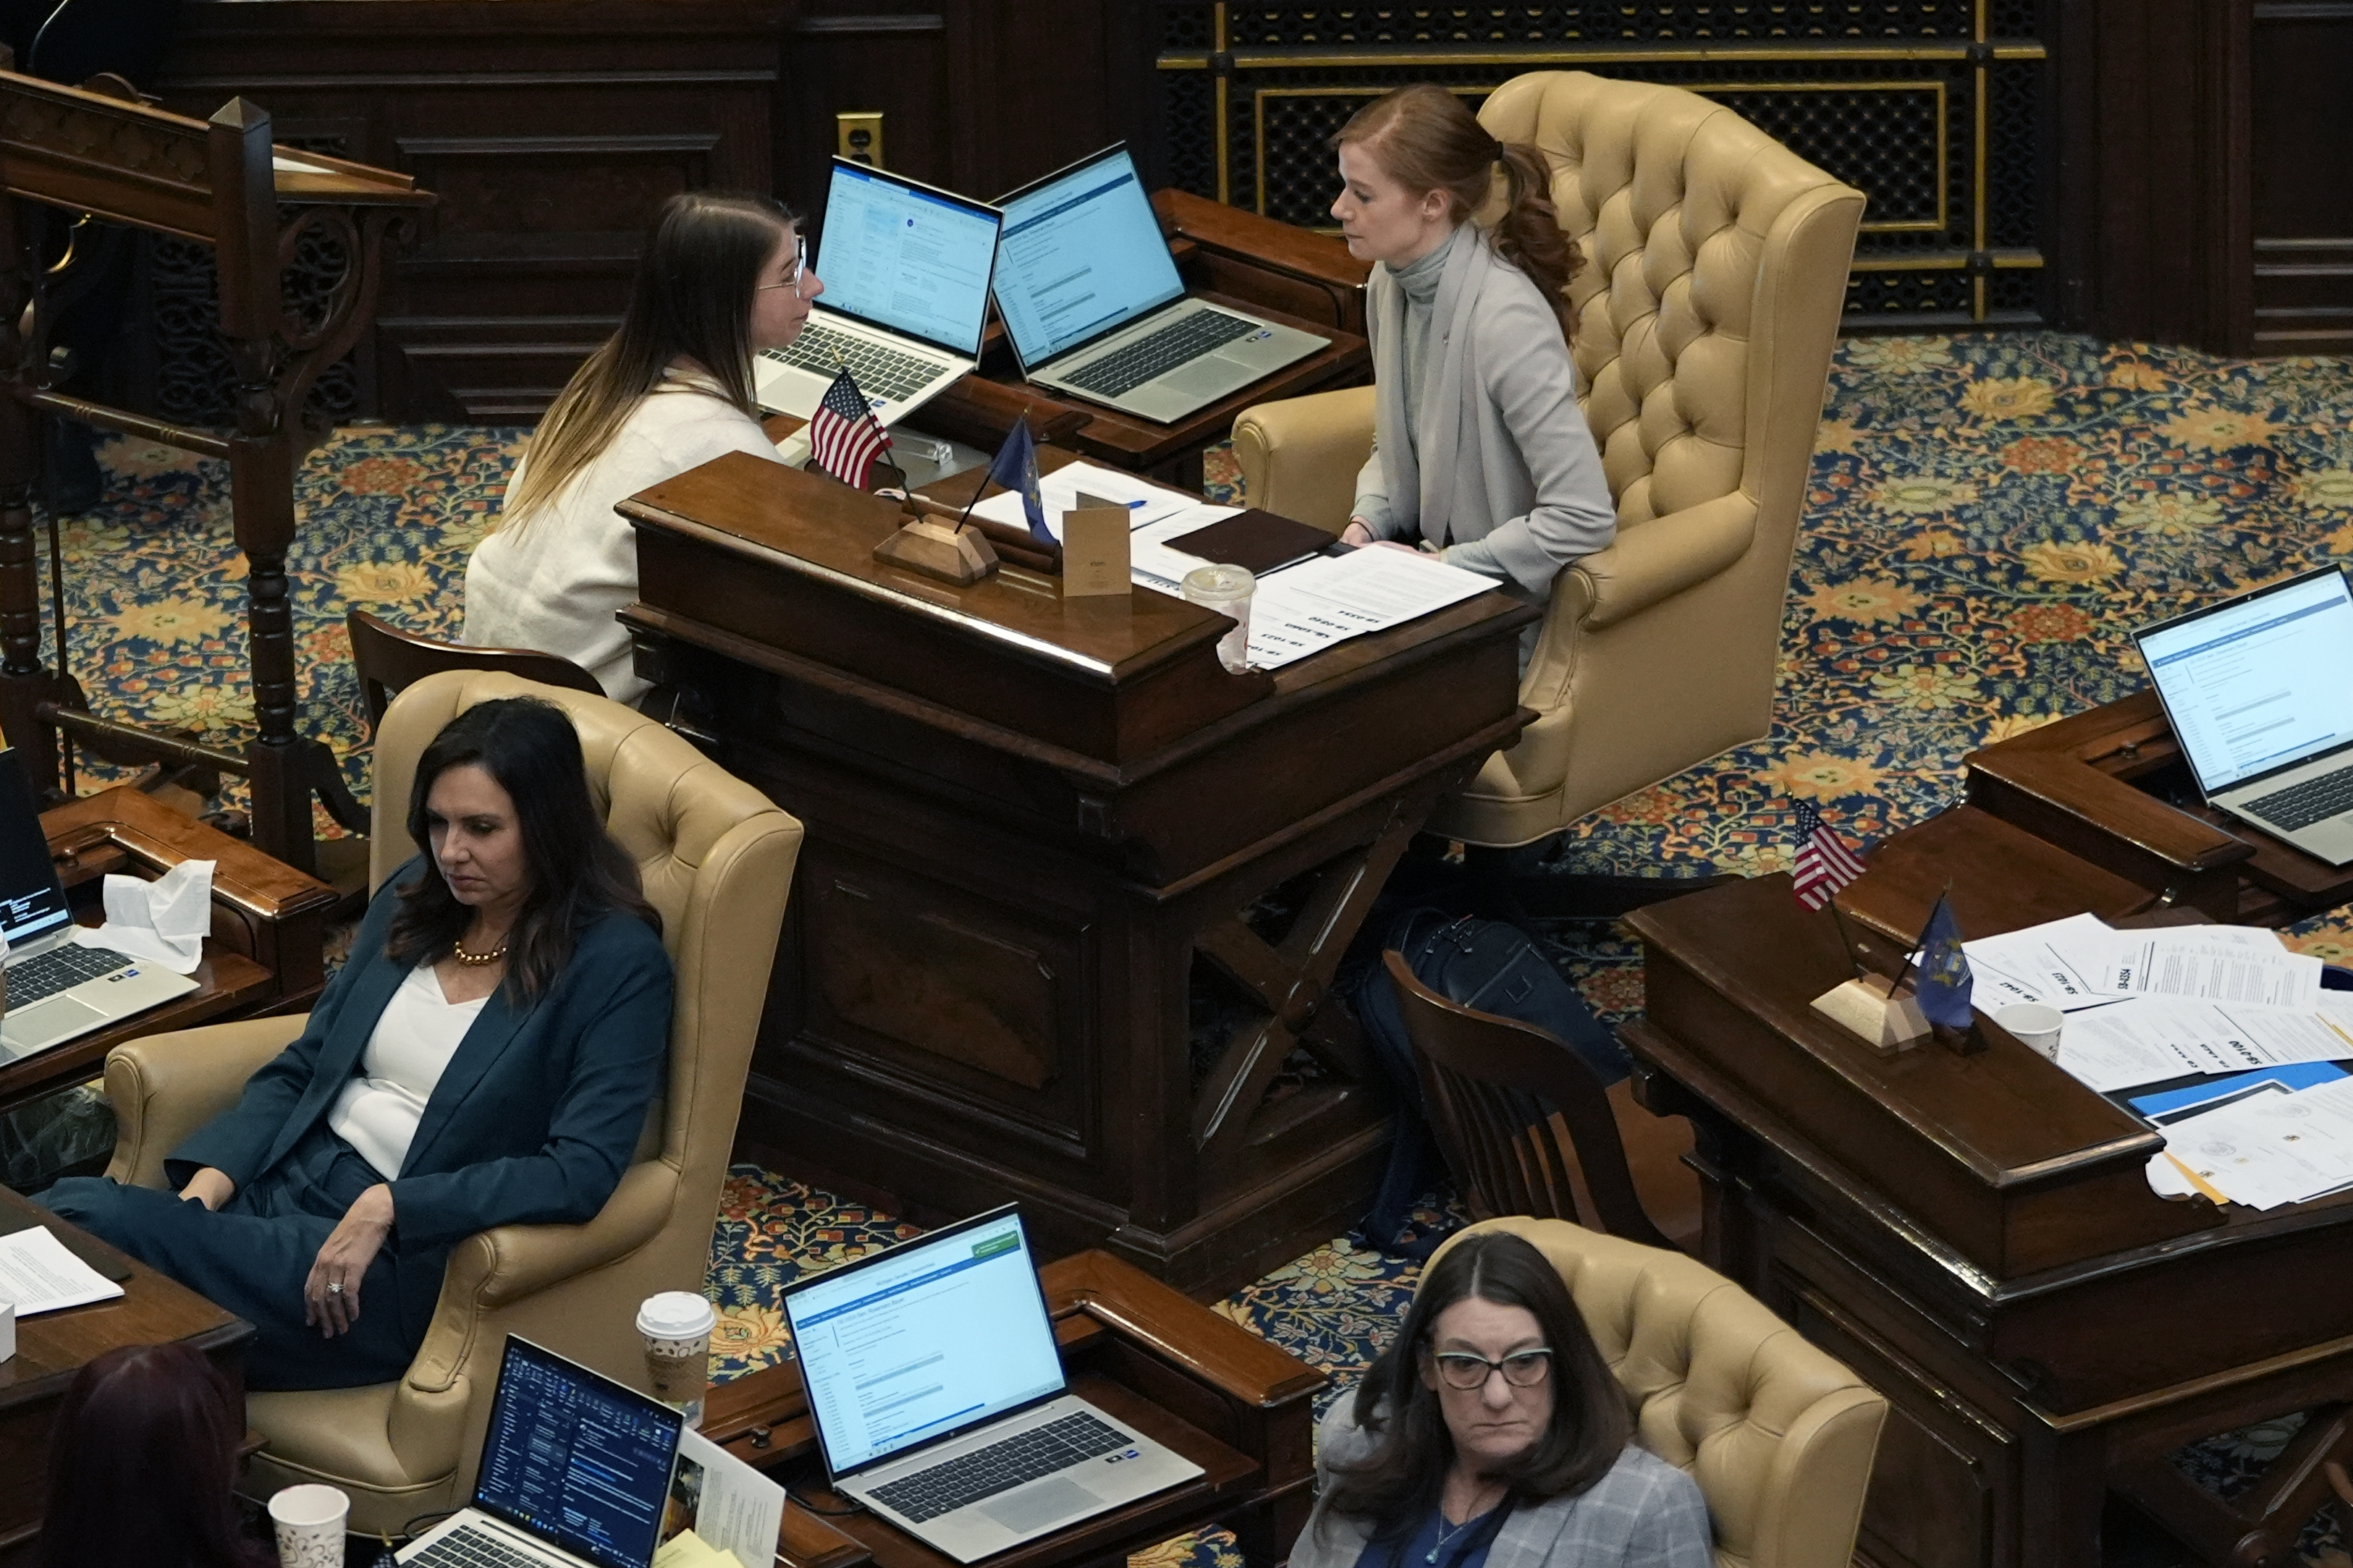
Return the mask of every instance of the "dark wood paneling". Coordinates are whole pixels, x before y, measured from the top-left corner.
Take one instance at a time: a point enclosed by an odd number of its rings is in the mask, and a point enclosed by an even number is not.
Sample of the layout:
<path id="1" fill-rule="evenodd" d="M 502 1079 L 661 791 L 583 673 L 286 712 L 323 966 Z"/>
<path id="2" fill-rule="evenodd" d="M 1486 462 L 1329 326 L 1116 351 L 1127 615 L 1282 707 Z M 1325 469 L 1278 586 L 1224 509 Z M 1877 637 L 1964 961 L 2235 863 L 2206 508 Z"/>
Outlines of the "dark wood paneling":
<path id="1" fill-rule="evenodd" d="M 2353 353 L 2353 111 L 2347 107 L 2353 77 L 2353 5 L 2334 0 L 2269 0 L 2255 5 L 2250 60 L 2252 116 L 2253 342 L 2257 353 Z"/>
<path id="2" fill-rule="evenodd" d="M 688 6 L 645 0 L 502 0 L 497 6 L 434 0 L 191 0 L 159 88 L 169 107 L 202 116 L 239 93 L 271 111 L 277 138 L 411 174 L 441 198 L 396 266 L 378 319 L 379 384 L 362 392 L 363 409 L 394 417 L 457 416 L 489 422 L 529 421 L 618 319 L 645 225 L 667 195 L 691 187 L 772 188 L 779 58 L 789 0 L 723 0 Z"/>

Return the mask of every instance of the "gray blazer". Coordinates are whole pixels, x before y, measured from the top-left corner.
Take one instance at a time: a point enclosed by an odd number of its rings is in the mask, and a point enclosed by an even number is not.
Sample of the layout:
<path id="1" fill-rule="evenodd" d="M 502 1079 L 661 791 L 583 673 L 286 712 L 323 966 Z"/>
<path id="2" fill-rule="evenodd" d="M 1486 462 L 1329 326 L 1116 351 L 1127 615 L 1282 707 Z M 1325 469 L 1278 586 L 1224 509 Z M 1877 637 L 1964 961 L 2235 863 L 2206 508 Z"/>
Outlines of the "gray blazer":
<path id="1" fill-rule="evenodd" d="M 1713 1568 L 1713 1536 L 1707 1509 L 1695 1481 L 1640 1447 L 1629 1445 L 1611 1469 L 1582 1494 L 1515 1509 L 1498 1532 L 1485 1561 L 1490 1568 Z M 1338 1399 L 1321 1423 L 1317 1458 L 1319 1502 L 1290 1557 L 1290 1568 L 1352 1568 L 1370 1538 L 1366 1521 L 1328 1513 L 1324 1502 L 1333 1465 L 1360 1460 L 1374 1442 L 1353 1420 L 1354 1394 Z"/>
<path id="2" fill-rule="evenodd" d="M 1457 245 L 1446 263 L 1432 307 L 1415 441 L 1408 443 L 1401 369 L 1406 300 L 1386 265 L 1376 265 L 1366 287 L 1366 309 L 1377 374 L 1376 447 L 1356 485 L 1359 497 L 1379 497 L 1389 510 L 1385 537 L 1443 544 L 1484 541 L 1500 566 L 1525 595 L 1541 597 L 1562 565 L 1608 546 L 1614 536 L 1617 515 L 1600 458 L 1576 395 L 1575 370 L 1557 321 L 1535 283 L 1496 252 L 1480 230 L 1473 243 Z"/>

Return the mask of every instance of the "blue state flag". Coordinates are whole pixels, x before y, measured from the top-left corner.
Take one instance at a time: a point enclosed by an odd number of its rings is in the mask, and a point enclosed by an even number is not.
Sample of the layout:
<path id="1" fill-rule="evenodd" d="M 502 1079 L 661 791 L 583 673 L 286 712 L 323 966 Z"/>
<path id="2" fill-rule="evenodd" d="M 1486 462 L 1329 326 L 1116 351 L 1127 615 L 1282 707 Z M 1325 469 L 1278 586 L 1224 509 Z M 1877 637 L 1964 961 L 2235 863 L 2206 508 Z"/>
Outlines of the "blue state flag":
<path id="1" fill-rule="evenodd" d="M 1968 1029 L 1972 1024 L 1973 975 L 1963 951 L 1963 935 L 1946 899 L 1940 896 L 1921 935 L 1915 995 L 1924 1016 L 1933 1024 L 1957 1029 Z"/>
<path id="2" fill-rule="evenodd" d="M 1046 524 L 1034 442 L 1024 416 L 1018 420 L 990 465 L 989 480 L 1022 495 L 1028 528 L 1034 538 L 1051 548 L 1057 542 Z"/>

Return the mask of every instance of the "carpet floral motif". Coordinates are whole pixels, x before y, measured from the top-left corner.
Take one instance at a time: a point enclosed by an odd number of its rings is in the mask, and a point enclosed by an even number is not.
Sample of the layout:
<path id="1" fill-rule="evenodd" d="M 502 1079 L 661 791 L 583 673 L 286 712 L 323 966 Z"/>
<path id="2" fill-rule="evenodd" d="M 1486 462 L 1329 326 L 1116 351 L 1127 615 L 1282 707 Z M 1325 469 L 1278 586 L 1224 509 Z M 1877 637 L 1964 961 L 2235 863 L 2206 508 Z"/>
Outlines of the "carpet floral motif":
<path id="1" fill-rule="evenodd" d="M 1794 802 L 1805 799 L 1853 839 L 1874 840 L 1955 803 L 1967 752 L 2142 687 L 2130 629 L 2292 570 L 2353 558 L 2353 365 L 2336 359 L 2234 360 L 2047 333 L 1864 339 L 1841 344 L 1830 379 L 1784 620 L 1776 725 L 1771 734 L 1600 811 L 1556 842 L 1549 863 L 1561 872 L 1717 868 L 1754 875 L 1787 867 Z M 226 466 L 142 440 L 119 438 L 100 450 L 113 489 L 102 509 L 61 522 L 71 666 L 100 712 L 179 725 L 221 745 L 240 744 L 254 724 L 242 647 L 244 566 L 229 526 Z M 354 605 L 427 635 L 453 637 L 461 624 L 463 563 L 496 511 L 522 431 L 423 426 L 346 429 L 307 460 L 298 478 L 299 531 L 290 566 L 305 727 L 333 746 L 355 791 L 366 790 L 364 727 L 342 617 Z M 900 1221 L 748 1167 L 732 1172 L 716 1235 L 709 1291 L 721 1310 L 720 1370 L 736 1376 L 789 1354 L 776 1293 L 794 1276 L 914 1233 Z M 1218 1309 L 1333 1374 L 1335 1397 L 1388 1342 L 1414 1286 L 1415 1270 L 1335 1240 L 1234 1295 Z M 1641 1009 L 1640 958 L 1622 935 L 1559 924 L 1546 929 L 1556 959 L 1609 1018 Z M 2285 1433 L 2260 1427 L 2185 1449 L 2177 1462 L 2203 1483 L 2228 1490 L 2258 1473 Z M 1175 1542 L 1136 1560 L 1151 1568 L 1236 1568 L 1229 1536 Z M 2291 942 L 2326 959 L 2353 961 L 2353 921 L 2331 916 L 2292 929 Z M 2346 1564 L 2345 1541 L 2323 1514 L 2300 1544 L 2313 1564 Z M 1229 492 L 1239 479 L 1229 451 L 1208 458 L 1211 489 Z"/>

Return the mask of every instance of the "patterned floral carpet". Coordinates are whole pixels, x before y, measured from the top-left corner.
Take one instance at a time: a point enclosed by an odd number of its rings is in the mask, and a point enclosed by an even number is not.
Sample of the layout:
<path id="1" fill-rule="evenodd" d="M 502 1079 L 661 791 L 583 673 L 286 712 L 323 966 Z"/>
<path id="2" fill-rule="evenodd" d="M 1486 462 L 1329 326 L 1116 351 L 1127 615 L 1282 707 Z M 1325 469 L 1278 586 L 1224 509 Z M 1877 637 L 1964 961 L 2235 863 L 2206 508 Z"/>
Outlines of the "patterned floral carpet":
<path id="1" fill-rule="evenodd" d="M 1871 339 L 1841 344 L 1831 376 L 1784 628 L 1778 725 L 1771 735 L 1604 810 L 1557 842 L 1551 863 L 1563 872 L 1713 867 L 1754 875 L 1787 866 L 1793 801 L 1809 800 L 1855 839 L 1877 838 L 1952 804 L 1967 751 L 2140 687 L 2130 627 L 2306 565 L 2353 557 L 2353 363 L 2316 358 L 2244 362 L 2044 333 Z M 225 467 L 144 442 L 119 439 L 100 453 L 116 489 L 102 510 L 64 522 L 72 663 L 100 710 L 169 721 L 234 744 L 252 723 L 240 650 L 242 565 L 228 534 Z M 429 634 L 455 632 L 466 556 L 495 510 L 520 431 L 427 427 L 349 430 L 311 458 L 301 475 L 301 527 L 292 573 L 308 724 L 343 755 L 353 788 L 365 792 L 361 712 L 341 617 L 354 604 Z M 782 1279 L 905 1233 L 894 1221 L 746 1168 L 730 1183 L 711 1284 L 725 1312 L 728 1365 L 740 1372 L 787 1352 L 774 1299 Z M 1237 1294 L 1221 1310 L 1346 1381 L 1377 1351 L 1412 1286 L 1411 1270 L 1335 1242 Z M 1605 1014 L 1621 1018 L 1641 1007 L 1640 966 L 1623 942 L 1553 927 L 1556 958 Z M 2182 1462 L 2211 1485 L 2243 1485 L 2285 1438 L 2277 1424 L 2189 1450 Z M 2333 917 L 2295 928 L 2293 940 L 2322 956 L 2353 958 L 2353 923 Z M 2311 1562 L 2353 1568 L 2328 1515 L 2302 1543 Z M 1209 1563 L 1231 1552 L 1216 1541 L 1174 1544 L 1158 1557 Z M 1212 483 L 1231 484 L 1231 460 L 1213 453 Z"/>

